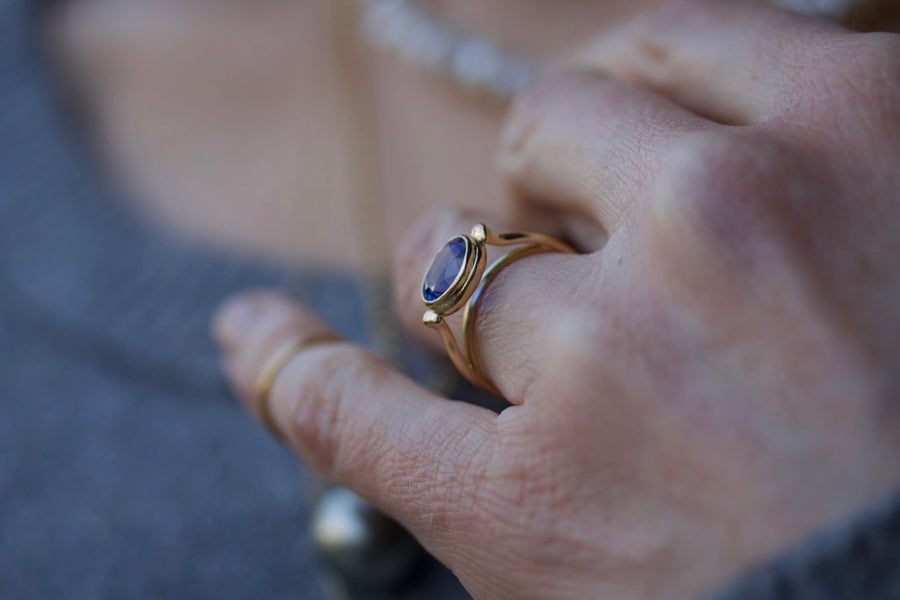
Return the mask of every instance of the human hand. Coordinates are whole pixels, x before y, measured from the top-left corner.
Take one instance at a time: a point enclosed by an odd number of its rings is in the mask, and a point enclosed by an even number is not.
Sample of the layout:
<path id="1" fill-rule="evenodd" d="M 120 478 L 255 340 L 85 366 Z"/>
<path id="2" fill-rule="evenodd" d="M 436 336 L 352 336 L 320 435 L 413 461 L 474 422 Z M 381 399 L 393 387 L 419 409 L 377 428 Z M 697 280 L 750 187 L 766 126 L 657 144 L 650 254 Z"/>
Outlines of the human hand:
<path id="1" fill-rule="evenodd" d="M 432 553 L 452 569 L 476 598 L 687 598 L 711 590 L 743 569 L 895 487 L 900 479 L 897 427 L 900 337 L 900 37 L 859 33 L 754 6 L 692 1 L 671 2 L 592 44 L 579 58 L 580 67 L 551 76 L 518 100 L 509 120 L 500 162 L 516 188 L 522 210 L 511 221 L 533 221 L 575 240 L 585 254 L 532 256 L 504 269 L 482 298 L 476 332 L 485 370 L 513 406 L 499 413 L 434 396 L 366 351 L 349 343 L 318 345 L 301 351 L 282 370 L 270 392 L 273 419 L 291 445 L 323 475 L 362 494 L 408 527 Z M 234 384 L 247 399 L 264 363 L 285 340 L 328 331 L 312 313 L 276 295 L 258 292 L 235 299 L 222 310 L 215 325 Z M 396 272 L 400 313 L 411 329 L 437 348 L 438 339 L 421 325 L 420 277 L 442 242 L 487 217 L 450 211 L 428 218 L 397 248 Z"/>

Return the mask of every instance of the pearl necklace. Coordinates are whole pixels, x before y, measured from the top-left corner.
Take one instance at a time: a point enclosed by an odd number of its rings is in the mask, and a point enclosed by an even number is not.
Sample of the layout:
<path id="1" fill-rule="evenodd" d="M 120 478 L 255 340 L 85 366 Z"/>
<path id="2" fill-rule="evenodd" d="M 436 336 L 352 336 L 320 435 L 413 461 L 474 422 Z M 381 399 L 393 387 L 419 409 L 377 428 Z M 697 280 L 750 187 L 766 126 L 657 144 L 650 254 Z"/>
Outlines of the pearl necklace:
<path id="1" fill-rule="evenodd" d="M 413 0 L 360 0 L 362 8 L 362 30 L 369 41 L 377 46 L 390 50 L 412 64 L 443 76 L 469 91 L 494 97 L 501 100 L 508 100 L 527 87 L 535 80 L 538 69 L 538 61 L 531 57 L 503 49 L 486 37 L 471 33 L 432 17 L 426 9 Z"/>
<path id="2" fill-rule="evenodd" d="M 539 61 L 533 57 L 502 48 L 490 39 L 454 26 L 432 16 L 419 0 L 359 0 L 362 10 L 362 30 L 369 41 L 376 46 L 390 50 L 411 64 L 442 76 L 468 91 L 507 101 L 526 88 L 536 79 L 541 66 Z M 861 3 L 857 0 L 775 0 L 775 4 L 792 11 L 835 20 L 843 18 Z"/>

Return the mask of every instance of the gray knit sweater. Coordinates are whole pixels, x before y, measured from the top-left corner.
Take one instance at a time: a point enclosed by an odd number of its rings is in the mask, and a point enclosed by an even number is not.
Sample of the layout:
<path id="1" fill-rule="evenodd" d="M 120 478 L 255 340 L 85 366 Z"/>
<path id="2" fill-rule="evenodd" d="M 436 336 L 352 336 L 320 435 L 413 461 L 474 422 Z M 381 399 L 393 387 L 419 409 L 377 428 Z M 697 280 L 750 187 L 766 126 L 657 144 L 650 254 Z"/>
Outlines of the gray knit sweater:
<path id="1" fill-rule="evenodd" d="M 0 595 L 1 599 L 244 598 L 329 598 L 329 580 L 306 535 L 307 508 L 321 484 L 239 410 L 223 382 L 206 328 L 216 303 L 233 291 L 255 285 L 284 286 L 289 282 L 280 269 L 203 251 L 141 224 L 97 177 L 65 123 L 35 40 L 32 3 L 25 0 L 0 0 Z M 849 523 L 840 524 L 736 584 L 722 599 L 900 599 L 900 502 L 891 499 Z M 350 278 L 292 275 L 291 290 L 339 326 L 361 301 L 357 287 Z M 401 597 L 434 599 L 467 597 L 455 579 L 438 565 L 430 565 L 421 581 Z M 345 336 L 365 342 L 366 332 L 342 331 Z M 420 359 L 413 372 L 426 375 L 430 367 Z"/>

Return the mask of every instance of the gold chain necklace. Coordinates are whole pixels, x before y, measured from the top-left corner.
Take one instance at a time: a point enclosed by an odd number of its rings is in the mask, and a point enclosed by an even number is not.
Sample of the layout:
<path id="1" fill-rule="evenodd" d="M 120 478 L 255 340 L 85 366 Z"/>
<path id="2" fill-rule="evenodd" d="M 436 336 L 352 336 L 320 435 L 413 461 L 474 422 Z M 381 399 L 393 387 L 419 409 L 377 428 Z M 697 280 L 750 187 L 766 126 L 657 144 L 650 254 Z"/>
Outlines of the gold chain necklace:
<path id="1" fill-rule="evenodd" d="M 373 80 L 356 34 L 358 21 L 357 7 L 352 0 L 329 1 L 334 56 L 337 62 L 336 93 L 341 141 L 353 205 L 354 227 L 361 252 L 360 265 L 363 272 L 364 304 L 360 321 L 368 324 L 374 352 L 403 371 L 405 366 L 403 338 L 398 320 L 393 310 L 391 281 L 389 275 L 389 250 L 384 214 L 385 198 L 383 177 L 379 162 L 378 126 L 373 99 Z M 303 488 L 314 507 L 314 516 L 328 503 L 327 483 L 307 471 L 303 471 Z M 334 600 L 349 600 L 350 595 L 346 582 L 337 572 L 326 570 L 321 584 L 323 593 Z M 440 365 L 427 385 L 432 389 L 445 394 L 455 386 L 459 375 L 448 365 Z M 345 514 L 344 518 L 356 521 L 357 515 Z"/>
<path id="2" fill-rule="evenodd" d="M 373 92 L 374 88 L 370 63 L 357 34 L 360 15 L 358 5 L 353 0 L 339 0 L 331 3 L 332 38 L 337 65 L 336 93 L 340 118 L 339 127 L 353 208 L 354 226 L 362 255 L 360 259 L 365 299 L 363 313 L 372 336 L 373 349 L 389 362 L 402 369 L 406 366 L 402 330 L 393 308 L 393 296 L 389 269 L 390 253 L 384 212 L 385 190 L 380 161 L 380 137 Z M 445 394 L 451 391 L 460 378 L 448 364 L 440 363 L 427 385 L 434 391 Z"/>

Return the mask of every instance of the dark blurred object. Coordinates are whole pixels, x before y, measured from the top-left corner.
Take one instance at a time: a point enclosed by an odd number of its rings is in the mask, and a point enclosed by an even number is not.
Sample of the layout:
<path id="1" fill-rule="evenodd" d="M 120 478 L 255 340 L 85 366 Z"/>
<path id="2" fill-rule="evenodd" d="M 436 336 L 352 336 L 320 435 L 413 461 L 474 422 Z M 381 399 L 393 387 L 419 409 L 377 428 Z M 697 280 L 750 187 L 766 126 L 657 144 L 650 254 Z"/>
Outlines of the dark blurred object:
<path id="1" fill-rule="evenodd" d="M 313 539 L 327 561 L 349 582 L 356 585 L 389 588 L 401 586 L 413 577 L 424 556 L 424 552 L 412 536 L 398 524 L 384 515 L 359 496 L 343 488 L 335 487 L 325 493 L 316 504 L 311 519 L 310 528 Z"/>
<path id="2" fill-rule="evenodd" d="M 849 27 L 862 31 L 889 30 L 895 29 L 900 22 L 900 3 L 895 0 L 776 0 L 776 4 L 798 12 L 827 18 L 840 22 Z"/>

